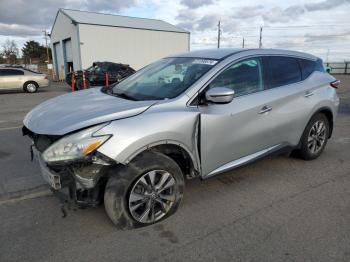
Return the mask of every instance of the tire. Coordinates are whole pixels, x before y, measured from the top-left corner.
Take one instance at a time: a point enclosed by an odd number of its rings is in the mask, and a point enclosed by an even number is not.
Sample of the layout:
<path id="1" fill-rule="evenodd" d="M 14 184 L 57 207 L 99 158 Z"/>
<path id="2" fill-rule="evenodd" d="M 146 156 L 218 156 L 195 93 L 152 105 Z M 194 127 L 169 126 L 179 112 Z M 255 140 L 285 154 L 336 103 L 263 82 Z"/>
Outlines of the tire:
<path id="1" fill-rule="evenodd" d="M 82 79 L 78 79 L 75 83 L 75 91 L 82 90 L 84 90 L 83 84 L 83 80 Z M 86 89 L 90 88 L 90 83 L 87 79 L 86 82 Z"/>
<path id="2" fill-rule="evenodd" d="M 118 229 L 128 229 L 140 227 L 159 222 L 173 214 L 177 209 L 183 197 L 184 183 L 184 177 L 180 168 L 175 161 L 163 154 L 149 151 L 141 154 L 126 166 L 119 167 L 110 171 L 109 179 L 106 185 L 104 196 L 104 203 L 106 212 L 111 220 Z M 161 184 L 165 184 L 164 188 L 170 185 L 172 186 L 162 190 Z M 153 176 L 153 187 L 150 183 Z M 161 182 L 164 177 L 164 183 Z"/>
<path id="3" fill-rule="evenodd" d="M 30 82 L 26 82 L 23 87 L 24 91 L 28 93 L 36 93 L 38 90 L 39 86 L 36 82 L 32 81 L 28 81 Z"/>
<path id="4" fill-rule="evenodd" d="M 301 139 L 300 149 L 298 152 L 300 157 L 305 160 L 312 160 L 318 158 L 324 150 L 328 140 L 330 127 L 329 126 L 329 122 L 327 117 L 322 113 L 318 113 L 311 118 L 305 129 Z M 317 129 L 322 130 L 324 131 L 317 131 Z M 316 148 L 318 150 L 312 150 Z"/>

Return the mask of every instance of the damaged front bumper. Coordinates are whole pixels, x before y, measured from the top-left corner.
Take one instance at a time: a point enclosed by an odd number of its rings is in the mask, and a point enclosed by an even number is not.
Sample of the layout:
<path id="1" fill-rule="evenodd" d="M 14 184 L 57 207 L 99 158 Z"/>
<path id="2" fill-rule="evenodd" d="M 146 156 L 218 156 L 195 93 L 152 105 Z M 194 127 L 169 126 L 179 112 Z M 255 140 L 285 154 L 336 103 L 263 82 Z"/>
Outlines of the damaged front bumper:
<path id="1" fill-rule="evenodd" d="M 54 194 L 60 198 L 62 202 L 77 205 L 81 207 L 92 206 L 98 205 L 103 196 L 104 187 L 106 183 L 107 174 L 110 167 L 116 164 L 114 161 L 96 152 L 83 159 L 75 161 L 66 162 L 53 165 L 49 165 L 44 161 L 40 152 L 39 152 L 33 144 L 31 148 L 33 157 L 39 164 L 43 178 L 50 186 Z"/>

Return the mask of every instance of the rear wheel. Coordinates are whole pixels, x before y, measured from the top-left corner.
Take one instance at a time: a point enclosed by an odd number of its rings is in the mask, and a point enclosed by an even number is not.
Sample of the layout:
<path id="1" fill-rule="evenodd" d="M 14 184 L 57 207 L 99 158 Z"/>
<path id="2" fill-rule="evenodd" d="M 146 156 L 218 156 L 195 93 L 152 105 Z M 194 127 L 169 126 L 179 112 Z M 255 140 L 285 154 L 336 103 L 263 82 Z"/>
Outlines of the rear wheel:
<path id="1" fill-rule="evenodd" d="M 106 185 L 104 201 L 106 211 L 111 220 L 117 227 L 122 229 L 133 228 L 152 224 L 158 222 L 174 213 L 177 209 L 183 196 L 184 182 L 184 178 L 180 168 L 172 159 L 160 153 L 152 152 L 144 152 L 127 166 L 121 168 L 111 175 Z"/>
<path id="2" fill-rule="evenodd" d="M 320 113 L 312 117 L 307 126 L 303 134 L 301 141 L 301 147 L 299 151 L 301 157 L 305 160 L 311 160 L 316 158 L 320 156 L 324 149 L 327 143 L 329 135 L 329 122 L 327 118 L 324 114 Z"/>
<path id="3" fill-rule="evenodd" d="M 33 93 L 37 92 L 38 88 L 39 87 L 37 83 L 33 81 L 29 81 L 31 82 L 27 82 L 23 85 L 25 86 L 23 87 L 25 92 L 29 93 Z"/>

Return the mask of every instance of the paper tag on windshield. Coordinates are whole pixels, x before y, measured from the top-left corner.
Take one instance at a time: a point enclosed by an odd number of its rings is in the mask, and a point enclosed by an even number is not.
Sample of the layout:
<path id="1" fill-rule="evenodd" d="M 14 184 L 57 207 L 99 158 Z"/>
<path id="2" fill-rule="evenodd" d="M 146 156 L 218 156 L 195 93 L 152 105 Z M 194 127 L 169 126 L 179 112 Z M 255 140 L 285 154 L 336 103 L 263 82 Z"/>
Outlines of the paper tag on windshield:
<path id="1" fill-rule="evenodd" d="M 217 60 L 205 59 L 196 59 L 191 63 L 196 64 L 203 64 L 210 65 L 214 65 L 218 62 Z"/>

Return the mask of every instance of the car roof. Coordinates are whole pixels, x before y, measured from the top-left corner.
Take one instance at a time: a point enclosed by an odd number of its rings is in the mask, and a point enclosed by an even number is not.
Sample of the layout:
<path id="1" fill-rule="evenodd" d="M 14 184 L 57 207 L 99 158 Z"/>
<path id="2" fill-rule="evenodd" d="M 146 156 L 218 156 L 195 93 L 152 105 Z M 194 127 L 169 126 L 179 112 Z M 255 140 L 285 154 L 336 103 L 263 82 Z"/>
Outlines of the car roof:
<path id="1" fill-rule="evenodd" d="M 204 49 L 187 52 L 176 54 L 169 57 L 189 57 L 198 58 L 217 59 L 219 60 L 239 52 L 246 49 L 223 48 L 219 48 L 217 49 Z"/>
<path id="2" fill-rule="evenodd" d="M 318 58 L 307 53 L 296 51 L 280 49 L 254 49 L 232 48 L 216 48 L 214 49 L 204 49 L 181 53 L 170 56 L 168 57 L 176 57 L 201 58 L 221 60 L 238 53 L 249 52 L 249 55 L 279 55 L 303 57 L 303 58 L 315 60 Z"/>
<path id="3" fill-rule="evenodd" d="M 11 67 L 5 66 L 7 67 L 0 67 L 1 70 L 16 70 L 23 71 L 24 69 L 25 68 L 15 67 Z"/>

